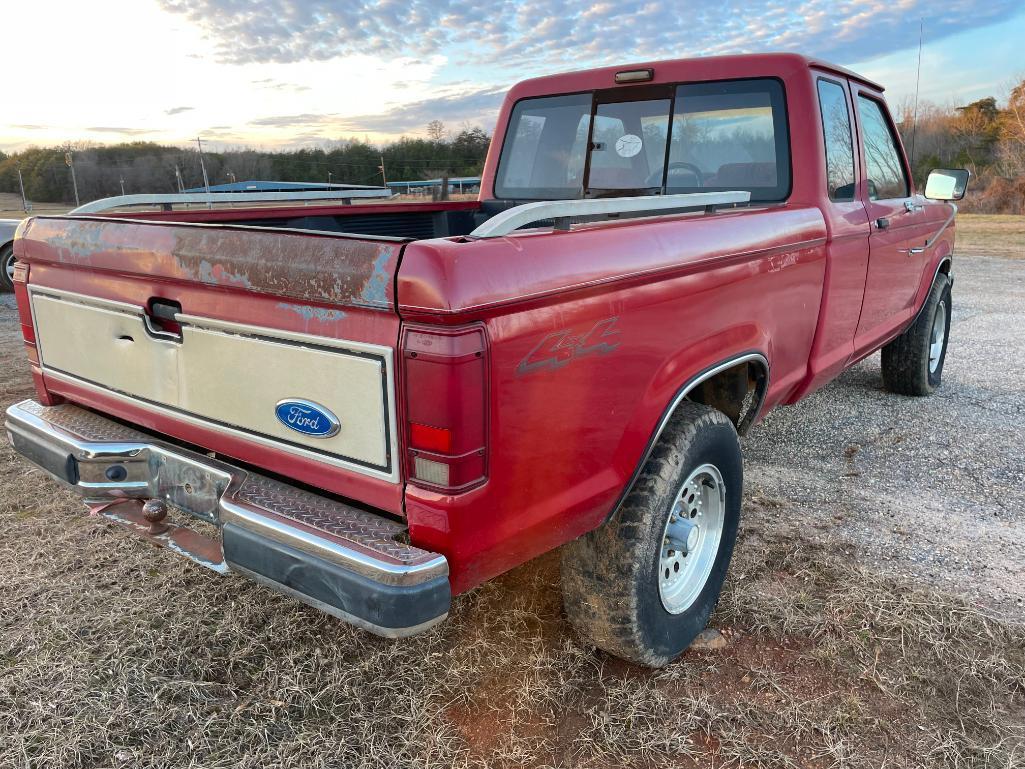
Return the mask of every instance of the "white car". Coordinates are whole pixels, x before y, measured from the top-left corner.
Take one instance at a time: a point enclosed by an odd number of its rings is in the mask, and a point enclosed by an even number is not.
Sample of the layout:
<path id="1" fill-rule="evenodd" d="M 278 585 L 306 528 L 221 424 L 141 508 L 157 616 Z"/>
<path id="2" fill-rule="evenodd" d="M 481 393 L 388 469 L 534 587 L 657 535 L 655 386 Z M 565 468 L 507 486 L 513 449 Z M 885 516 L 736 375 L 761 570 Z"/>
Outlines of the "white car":
<path id="1" fill-rule="evenodd" d="M 21 220 L 5 219 L 0 219 L 0 291 L 13 291 L 14 258 L 13 251 L 13 244 L 14 234 Z"/>

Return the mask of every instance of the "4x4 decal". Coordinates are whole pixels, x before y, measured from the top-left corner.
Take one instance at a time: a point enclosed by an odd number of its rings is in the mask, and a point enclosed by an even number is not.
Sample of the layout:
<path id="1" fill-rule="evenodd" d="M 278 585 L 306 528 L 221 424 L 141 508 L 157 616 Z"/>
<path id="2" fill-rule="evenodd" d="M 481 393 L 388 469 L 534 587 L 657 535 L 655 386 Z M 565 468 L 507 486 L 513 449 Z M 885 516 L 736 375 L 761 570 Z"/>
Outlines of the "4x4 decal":
<path id="1" fill-rule="evenodd" d="M 584 333 L 579 333 L 572 329 L 564 329 L 549 334 L 542 339 L 520 363 L 517 368 L 517 375 L 522 376 L 543 369 L 557 369 L 567 365 L 577 358 L 592 354 L 604 355 L 612 352 L 619 346 L 619 342 L 605 341 L 609 338 L 619 334 L 619 330 L 615 326 L 618 317 L 612 317 L 600 321 Z"/>

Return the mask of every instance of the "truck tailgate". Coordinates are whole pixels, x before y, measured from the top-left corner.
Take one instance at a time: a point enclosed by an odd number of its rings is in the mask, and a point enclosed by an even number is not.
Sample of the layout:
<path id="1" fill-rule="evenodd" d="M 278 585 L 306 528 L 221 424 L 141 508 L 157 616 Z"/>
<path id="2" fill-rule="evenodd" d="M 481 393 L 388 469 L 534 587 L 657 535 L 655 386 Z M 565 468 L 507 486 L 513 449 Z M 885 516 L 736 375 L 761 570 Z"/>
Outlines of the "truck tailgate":
<path id="1" fill-rule="evenodd" d="M 40 365 L 47 390 L 92 405 L 98 397 L 105 412 L 144 424 L 162 432 L 277 471 L 282 455 L 307 464 L 306 482 L 381 505 L 381 489 L 367 491 L 367 482 L 397 486 L 394 379 L 394 353 L 399 323 L 393 300 L 393 279 L 403 241 L 257 228 L 55 217 L 30 221 L 19 242 L 19 259 L 30 265 L 28 295 Z M 154 309 L 154 301 L 175 313 L 170 322 Z M 398 492 L 383 494 L 399 510 Z"/>

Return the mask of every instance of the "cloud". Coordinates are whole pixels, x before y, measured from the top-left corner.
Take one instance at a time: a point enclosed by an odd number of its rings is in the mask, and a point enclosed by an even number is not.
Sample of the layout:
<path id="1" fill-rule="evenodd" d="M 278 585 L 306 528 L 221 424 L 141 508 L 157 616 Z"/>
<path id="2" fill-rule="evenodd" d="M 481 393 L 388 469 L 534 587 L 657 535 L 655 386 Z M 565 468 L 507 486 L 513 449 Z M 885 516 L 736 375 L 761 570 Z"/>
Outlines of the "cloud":
<path id="1" fill-rule="evenodd" d="M 84 129 L 87 131 L 101 133 L 111 133 L 127 135 L 141 135 L 153 133 L 154 131 L 150 129 L 110 126 L 95 126 Z"/>
<path id="2" fill-rule="evenodd" d="M 192 111 L 196 108 L 189 106 L 180 106 L 165 110 L 165 115 L 172 116 L 184 113 L 185 112 Z"/>
<path id="3" fill-rule="evenodd" d="M 390 134 L 421 131 L 431 120 L 440 120 L 451 125 L 467 122 L 480 125 L 489 131 L 493 128 L 506 88 L 484 88 L 478 90 L 407 103 L 376 114 L 347 117 L 339 121 L 340 130 L 356 133 L 365 132 Z"/>
<path id="4" fill-rule="evenodd" d="M 395 106 L 378 113 L 353 116 L 343 116 L 336 114 L 302 114 L 261 117 L 249 122 L 251 126 L 285 129 L 303 129 L 305 138 L 322 139 L 347 134 L 373 133 L 396 136 L 401 134 L 422 132 L 430 121 L 438 119 L 450 125 L 459 125 L 465 122 L 481 126 L 489 130 L 493 127 L 505 89 L 489 87 L 444 95 Z"/>
<path id="5" fill-rule="evenodd" d="M 844 62 L 859 61 L 917 45 L 918 18 L 924 17 L 930 42 L 953 33 L 1005 20 L 1021 10 L 1020 0 L 949 0 L 941 5 L 930 0 L 755 0 L 618 0 L 614 2 L 587 0 L 420 0 L 266 0 L 257 6 L 233 0 L 158 0 L 165 9 L 182 15 L 205 31 L 222 62 L 236 63 L 313 61 L 358 54 L 412 57 L 445 54 L 456 64 L 486 64 L 520 72 L 550 71 L 567 65 L 581 67 L 617 61 L 787 49 Z"/>
<path id="6" fill-rule="evenodd" d="M 264 79 L 249 81 L 253 84 L 265 89 L 277 91 L 285 91 L 294 93 L 299 92 L 303 92 L 311 90 L 309 86 L 277 80 L 273 78 L 264 78 Z"/>
<path id="7" fill-rule="evenodd" d="M 254 126 L 282 128 L 289 128 L 303 126 L 328 126 L 338 119 L 336 115 L 324 114 L 306 114 L 279 116 L 270 116 L 252 120 L 249 124 Z"/>

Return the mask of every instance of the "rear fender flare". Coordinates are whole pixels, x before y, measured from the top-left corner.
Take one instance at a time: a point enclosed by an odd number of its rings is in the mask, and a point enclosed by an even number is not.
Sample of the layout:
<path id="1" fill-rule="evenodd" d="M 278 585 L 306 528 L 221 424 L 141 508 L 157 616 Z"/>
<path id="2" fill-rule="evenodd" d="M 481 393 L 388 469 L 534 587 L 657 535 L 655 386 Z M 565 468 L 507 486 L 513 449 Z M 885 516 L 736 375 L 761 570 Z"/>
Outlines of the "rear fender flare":
<path id="1" fill-rule="evenodd" d="M 748 350 L 721 360 L 703 369 L 689 378 L 678 390 L 664 410 L 649 438 L 632 474 L 602 523 L 603 525 L 614 516 L 634 486 L 653 450 L 676 410 L 692 391 L 702 383 L 722 372 L 742 363 L 754 364 L 761 369 L 761 377 L 755 392 L 756 400 L 738 428 L 741 434 L 758 419 L 769 386 L 770 367 L 766 354 L 756 350 Z"/>

